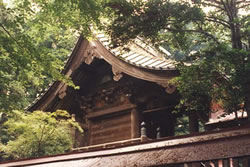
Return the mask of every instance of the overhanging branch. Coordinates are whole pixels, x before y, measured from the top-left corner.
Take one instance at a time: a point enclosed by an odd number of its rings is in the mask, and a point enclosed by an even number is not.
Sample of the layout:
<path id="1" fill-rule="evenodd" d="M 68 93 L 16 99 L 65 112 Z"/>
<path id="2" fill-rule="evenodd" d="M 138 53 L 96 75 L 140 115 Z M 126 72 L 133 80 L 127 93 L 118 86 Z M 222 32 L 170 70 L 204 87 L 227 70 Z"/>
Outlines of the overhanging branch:
<path id="1" fill-rule="evenodd" d="M 241 9 L 246 7 L 250 7 L 250 2 L 246 3 L 244 4 L 246 5 L 239 6 L 238 9 Z"/>
<path id="2" fill-rule="evenodd" d="M 224 20 L 213 17 L 207 17 L 206 19 L 207 21 L 211 21 L 217 23 L 218 23 L 228 28 L 230 28 L 230 26 L 228 22 Z"/>
<path id="3" fill-rule="evenodd" d="M 221 44 L 220 43 L 216 37 L 209 33 L 201 29 L 197 30 L 190 30 L 184 29 L 180 30 L 174 29 L 167 27 L 166 29 L 172 32 L 180 32 L 180 31 L 192 33 L 196 33 L 204 35 L 209 38 L 216 42 L 217 44 Z"/>
<path id="4" fill-rule="evenodd" d="M 3 26 L 0 22 L 0 26 L 4 31 L 11 39 L 15 41 L 20 48 L 23 48 L 21 44 L 19 44 L 19 43 L 11 34 L 4 26 L 4 24 Z"/>
<path id="5" fill-rule="evenodd" d="M 202 5 L 213 7 L 217 8 L 221 10 L 224 10 L 224 8 L 218 5 L 210 3 L 203 2 Z"/>

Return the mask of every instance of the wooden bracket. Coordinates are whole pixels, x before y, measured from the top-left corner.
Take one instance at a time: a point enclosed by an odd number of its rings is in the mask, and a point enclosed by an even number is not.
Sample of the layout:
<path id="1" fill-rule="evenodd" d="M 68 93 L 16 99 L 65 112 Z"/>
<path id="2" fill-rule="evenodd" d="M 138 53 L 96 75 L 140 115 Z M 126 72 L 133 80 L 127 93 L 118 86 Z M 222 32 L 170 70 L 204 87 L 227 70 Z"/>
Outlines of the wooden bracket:
<path id="1" fill-rule="evenodd" d="M 165 91 L 169 94 L 171 94 L 175 92 L 176 88 L 176 86 L 168 82 L 159 82 L 156 84 L 158 84 L 164 88 L 165 88 Z"/>
<path id="2" fill-rule="evenodd" d="M 116 68 L 112 66 L 112 71 L 114 75 L 113 77 L 114 81 L 119 81 L 122 77 L 123 76 L 121 71 L 117 70 Z"/>
<path id="3" fill-rule="evenodd" d="M 85 57 L 84 62 L 89 65 L 90 64 L 91 64 L 95 56 L 94 51 L 92 50 L 87 50 L 87 53 Z"/>
<path id="4" fill-rule="evenodd" d="M 67 84 L 64 84 L 60 90 L 59 89 L 58 96 L 61 100 L 62 99 L 66 96 L 67 92 L 66 94 L 67 88 Z"/>
<path id="5" fill-rule="evenodd" d="M 84 55 L 84 62 L 89 65 L 90 64 L 93 62 L 94 58 L 96 58 L 101 59 L 102 57 L 97 53 L 96 52 L 96 48 L 97 48 L 95 44 L 92 42 L 91 42 L 87 48 L 87 50 L 85 54 Z"/>

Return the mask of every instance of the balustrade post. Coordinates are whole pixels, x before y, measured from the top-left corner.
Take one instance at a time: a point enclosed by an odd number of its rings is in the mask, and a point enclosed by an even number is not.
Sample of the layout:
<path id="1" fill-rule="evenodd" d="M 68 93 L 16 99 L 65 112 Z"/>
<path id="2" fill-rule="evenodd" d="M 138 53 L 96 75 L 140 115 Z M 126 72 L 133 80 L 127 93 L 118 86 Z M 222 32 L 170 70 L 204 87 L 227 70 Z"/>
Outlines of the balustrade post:
<path id="1" fill-rule="evenodd" d="M 141 124 L 141 141 L 145 141 L 147 137 L 146 130 L 146 124 L 147 123 L 143 122 Z"/>
<path id="2" fill-rule="evenodd" d="M 156 139 L 160 139 L 161 137 L 161 130 L 159 126 L 156 130 L 157 131 L 156 135 Z"/>

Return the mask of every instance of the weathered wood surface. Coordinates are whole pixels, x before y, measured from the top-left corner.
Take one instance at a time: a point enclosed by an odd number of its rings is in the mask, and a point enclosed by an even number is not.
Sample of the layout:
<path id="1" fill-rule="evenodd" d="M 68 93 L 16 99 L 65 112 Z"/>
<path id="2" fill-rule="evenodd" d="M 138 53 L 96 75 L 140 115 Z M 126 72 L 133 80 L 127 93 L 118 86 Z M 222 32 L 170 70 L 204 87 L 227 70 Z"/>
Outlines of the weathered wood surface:
<path id="1" fill-rule="evenodd" d="M 139 122 L 140 120 L 138 111 L 136 109 L 132 109 L 131 112 L 131 138 L 138 138 L 140 134 L 139 133 L 139 128 L 140 130 L 139 124 L 140 124 Z"/>
<path id="2" fill-rule="evenodd" d="M 103 110 L 101 110 L 93 112 L 89 112 L 86 117 L 88 118 L 92 118 L 101 116 L 114 113 L 124 111 L 124 110 L 128 110 L 136 107 L 136 105 L 132 104 L 125 104 L 121 105 L 114 107 Z"/>
<path id="3" fill-rule="evenodd" d="M 98 151 L 91 151 L 76 153 L 71 153 L 63 155 L 40 158 L 0 164 L 0 167 L 15 166 L 37 166 L 33 164 L 44 163 L 39 166 L 41 167 L 55 167 L 59 166 L 76 167 L 86 167 L 84 166 L 99 167 L 106 166 L 113 167 L 120 166 L 118 167 L 141 166 L 157 166 L 165 164 L 181 163 L 202 162 L 213 160 L 230 158 L 235 157 L 250 156 L 250 127 L 237 129 L 227 131 L 210 133 L 197 136 L 191 136 L 183 138 L 167 139 L 159 141 L 152 141 L 147 143 L 111 149 L 102 149 Z M 244 167 L 249 163 L 247 158 L 243 158 L 242 162 Z M 226 163 L 223 159 L 219 165 Z"/>
<path id="4" fill-rule="evenodd" d="M 130 112 L 126 112 L 124 113 L 120 113 L 117 115 L 113 115 L 109 117 L 105 117 L 97 119 L 94 119 L 90 121 L 90 145 L 98 144 L 128 139 L 132 138 L 131 137 L 131 119 Z"/>

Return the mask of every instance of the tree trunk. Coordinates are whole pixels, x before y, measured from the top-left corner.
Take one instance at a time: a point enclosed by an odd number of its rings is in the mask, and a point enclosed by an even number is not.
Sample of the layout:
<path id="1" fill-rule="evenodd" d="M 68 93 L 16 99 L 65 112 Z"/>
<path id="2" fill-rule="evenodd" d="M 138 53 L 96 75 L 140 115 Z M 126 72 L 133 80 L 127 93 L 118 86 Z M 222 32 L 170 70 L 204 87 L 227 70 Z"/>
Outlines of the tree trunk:
<path id="1" fill-rule="evenodd" d="M 241 39 L 240 28 L 241 28 L 239 23 L 238 21 L 239 19 L 238 14 L 238 10 L 236 5 L 236 1 L 234 0 L 232 0 L 230 5 L 228 1 L 228 3 L 226 6 L 229 8 L 227 9 L 226 10 L 229 18 L 231 25 L 230 23 L 231 34 L 232 48 L 237 49 L 241 49 L 243 48 Z M 247 83 L 245 86 L 245 93 L 246 91 L 244 103 L 245 107 L 248 116 L 248 120 L 250 123 L 250 83 Z M 240 62 L 244 67 L 245 65 L 244 58 L 243 57 L 239 59 L 242 61 Z"/>
<path id="2" fill-rule="evenodd" d="M 232 47 L 236 49 L 242 49 L 241 35 L 240 32 L 240 25 L 238 21 L 239 19 L 238 14 L 238 10 L 236 5 L 236 1 L 234 0 L 232 0 L 231 3 L 232 4 L 227 4 L 228 8 L 228 15 L 230 22 L 231 35 Z"/>

